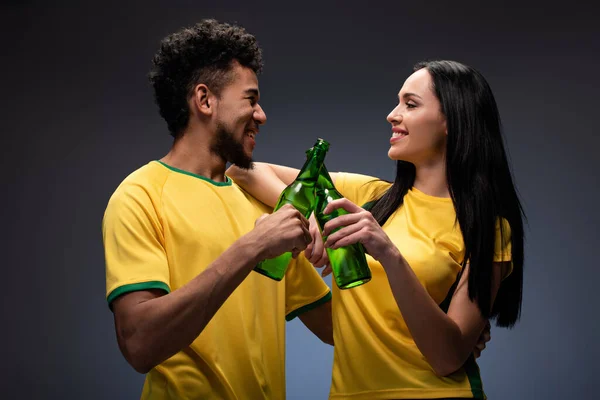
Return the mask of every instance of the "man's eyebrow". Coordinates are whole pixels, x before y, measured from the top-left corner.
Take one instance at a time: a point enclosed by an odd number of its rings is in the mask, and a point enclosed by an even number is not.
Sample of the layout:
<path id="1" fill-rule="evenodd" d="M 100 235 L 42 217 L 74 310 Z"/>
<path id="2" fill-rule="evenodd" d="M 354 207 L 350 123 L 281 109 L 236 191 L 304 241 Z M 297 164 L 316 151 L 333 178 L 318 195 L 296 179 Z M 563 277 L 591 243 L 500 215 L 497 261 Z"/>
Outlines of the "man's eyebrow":
<path id="1" fill-rule="evenodd" d="M 259 96 L 259 92 L 258 89 L 254 88 L 249 88 L 251 89 L 246 89 L 244 93 L 249 95 L 253 95 L 258 97 Z"/>

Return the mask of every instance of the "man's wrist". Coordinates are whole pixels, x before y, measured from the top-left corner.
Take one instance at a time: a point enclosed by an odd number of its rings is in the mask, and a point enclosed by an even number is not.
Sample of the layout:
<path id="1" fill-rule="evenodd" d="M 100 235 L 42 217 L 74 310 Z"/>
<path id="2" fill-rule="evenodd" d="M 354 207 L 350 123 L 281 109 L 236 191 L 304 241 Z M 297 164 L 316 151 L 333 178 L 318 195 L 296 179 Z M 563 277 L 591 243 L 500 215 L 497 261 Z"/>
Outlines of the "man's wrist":
<path id="1" fill-rule="evenodd" d="M 249 259 L 250 259 L 253 266 L 264 260 L 266 251 L 265 241 L 258 237 L 255 231 L 251 231 L 245 235 L 240 238 L 238 242 L 240 248 L 236 250 L 243 254 Z"/>

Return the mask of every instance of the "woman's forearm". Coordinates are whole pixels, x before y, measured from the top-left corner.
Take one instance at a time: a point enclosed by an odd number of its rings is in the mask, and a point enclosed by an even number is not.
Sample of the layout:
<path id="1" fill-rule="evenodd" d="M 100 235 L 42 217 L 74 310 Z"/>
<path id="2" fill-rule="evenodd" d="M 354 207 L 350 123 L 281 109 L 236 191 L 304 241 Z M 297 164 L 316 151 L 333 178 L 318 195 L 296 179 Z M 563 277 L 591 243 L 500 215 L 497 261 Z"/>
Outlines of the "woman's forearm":
<path id="1" fill-rule="evenodd" d="M 271 207 L 274 207 L 281 192 L 288 185 L 297 177 L 300 170 L 279 165 L 255 162 L 254 168 L 250 170 L 242 169 L 234 165 L 229 168 L 226 173 L 229 176 L 241 187 L 254 197 Z"/>
<path id="2" fill-rule="evenodd" d="M 460 325 L 439 307 L 425 289 L 406 261 L 396 249 L 390 257 L 382 261 L 395 299 L 417 346 L 430 363 L 437 375 L 444 376 L 451 374 L 462 366 L 471 352 L 486 322 L 480 315 L 476 305 L 471 303 L 468 310 L 461 310 L 463 317 Z M 470 314 L 465 318 L 465 312 Z"/>

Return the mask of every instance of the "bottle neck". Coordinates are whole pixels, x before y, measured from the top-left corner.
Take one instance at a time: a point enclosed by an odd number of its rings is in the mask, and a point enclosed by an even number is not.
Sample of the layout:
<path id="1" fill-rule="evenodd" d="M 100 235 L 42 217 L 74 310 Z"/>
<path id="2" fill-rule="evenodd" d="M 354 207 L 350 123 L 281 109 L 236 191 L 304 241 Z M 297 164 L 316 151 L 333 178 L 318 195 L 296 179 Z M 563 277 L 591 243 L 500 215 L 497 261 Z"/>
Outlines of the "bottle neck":
<path id="1" fill-rule="evenodd" d="M 335 189 L 335 187 L 331 178 L 325 165 L 323 164 L 320 170 L 320 171 L 318 179 L 318 187 L 322 189 Z"/>
<path id="2" fill-rule="evenodd" d="M 323 162 L 327 151 L 317 148 L 315 148 L 310 152 L 308 157 L 298 176 L 298 179 L 303 180 L 309 179 L 314 180 L 318 178 L 320 171 L 323 166 Z"/>

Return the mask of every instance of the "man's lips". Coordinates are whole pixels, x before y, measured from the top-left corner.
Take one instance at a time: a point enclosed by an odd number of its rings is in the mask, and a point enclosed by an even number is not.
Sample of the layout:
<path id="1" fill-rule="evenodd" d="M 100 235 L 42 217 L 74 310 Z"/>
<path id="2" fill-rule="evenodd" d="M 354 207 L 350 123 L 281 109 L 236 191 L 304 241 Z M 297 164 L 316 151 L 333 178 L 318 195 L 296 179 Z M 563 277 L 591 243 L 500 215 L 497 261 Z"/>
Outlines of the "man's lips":
<path id="1" fill-rule="evenodd" d="M 257 131 L 246 131 L 245 135 L 249 141 L 252 148 L 252 149 L 255 147 L 256 143 L 256 139 L 255 139 Z"/>

